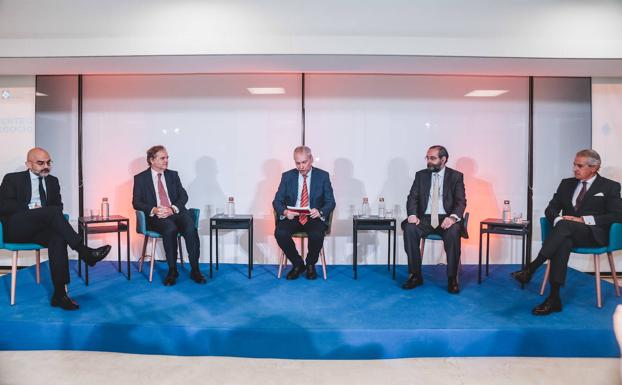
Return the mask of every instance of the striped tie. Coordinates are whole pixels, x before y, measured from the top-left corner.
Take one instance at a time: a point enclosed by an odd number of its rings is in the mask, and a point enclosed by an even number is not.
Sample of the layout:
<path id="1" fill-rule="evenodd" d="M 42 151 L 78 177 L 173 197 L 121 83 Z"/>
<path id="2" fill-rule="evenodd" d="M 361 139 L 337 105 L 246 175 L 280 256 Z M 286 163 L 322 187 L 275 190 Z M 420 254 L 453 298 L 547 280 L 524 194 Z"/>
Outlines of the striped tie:
<path id="1" fill-rule="evenodd" d="M 300 206 L 302 207 L 306 207 L 309 205 L 309 201 L 307 183 L 307 176 L 303 174 L 303 185 L 301 195 L 301 201 Z M 299 217 L 299 221 L 303 226 L 308 220 L 308 215 L 306 214 L 301 214 Z"/>

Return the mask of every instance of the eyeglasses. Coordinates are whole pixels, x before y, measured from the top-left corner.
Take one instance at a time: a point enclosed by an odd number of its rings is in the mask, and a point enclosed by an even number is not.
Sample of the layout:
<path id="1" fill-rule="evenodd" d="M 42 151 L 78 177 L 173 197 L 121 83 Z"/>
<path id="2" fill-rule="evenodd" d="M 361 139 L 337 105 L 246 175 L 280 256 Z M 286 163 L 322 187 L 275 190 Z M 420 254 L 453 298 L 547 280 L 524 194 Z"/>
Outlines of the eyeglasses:
<path id="1" fill-rule="evenodd" d="M 439 157 L 433 156 L 425 156 L 424 159 L 425 160 L 435 161 L 439 159 Z"/>
<path id="2" fill-rule="evenodd" d="M 39 166 L 48 165 L 46 166 L 51 166 L 53 162 L 52 160 L 47 160 L 49 161 L 35 161 L 34 163 L 38 165 Z"/>

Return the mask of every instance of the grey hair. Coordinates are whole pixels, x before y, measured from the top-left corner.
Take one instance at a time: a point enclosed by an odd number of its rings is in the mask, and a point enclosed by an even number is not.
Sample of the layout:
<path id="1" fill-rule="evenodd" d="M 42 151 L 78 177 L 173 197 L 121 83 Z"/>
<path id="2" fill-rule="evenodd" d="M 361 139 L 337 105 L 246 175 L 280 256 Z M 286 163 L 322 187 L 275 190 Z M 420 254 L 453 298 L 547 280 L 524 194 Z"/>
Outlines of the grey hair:
<path id="1" fill-rule="evenodd" d="M 591 149 L 584 149 L 582 150 L 581 150 L 576 153 L 576 157 L 584 157 L 588 159 L 587 163 L 591 166 L 596 166 L 600 167 L 601 163 L 601 158 L 599 154 L 595 151 Z"/>
<path id="2" fill-rule="evenodd" d="M 311 149 L 309 147 L 302 145 L 304 146 L 299 146 L 295 148 L 293 152 L 294 154 L 294 155 L 298 153 L 302 153 L 306 154 L 308 158 L 313 159 L 313 157 Z"/>

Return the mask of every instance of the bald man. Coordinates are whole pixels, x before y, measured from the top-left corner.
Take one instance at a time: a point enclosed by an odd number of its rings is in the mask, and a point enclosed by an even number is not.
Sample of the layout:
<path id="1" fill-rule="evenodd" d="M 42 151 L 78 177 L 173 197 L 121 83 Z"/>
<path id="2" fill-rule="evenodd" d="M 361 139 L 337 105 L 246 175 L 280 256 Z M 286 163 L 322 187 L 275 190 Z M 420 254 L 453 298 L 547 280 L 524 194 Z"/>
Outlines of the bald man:
<path id="1" fill-rule="evenodd" d="M 51 300 L 51 306 L 69 310 L 77 310 L 80 306 L 66 294 L 65 286 L 69 281 L 67 245 L 78 252 L 80 256 L 89 266 L 93 266 L 99 261 L 106 257 L 110 250 L 110 245 L 94 249 L 84 246 L 81 238 L 64 218 L 62 213 L 63 207 L 58 179 L 50 174 L 52 163 L 49 153 L 41 148 L 34 148 L 28 151 L 25 171 L 6 174 L 0 186 L 0 220 L 3 226 L 4 240 L 11 243 L 36 243 L 48 248 L 49 263 L 54 290 Z"/>

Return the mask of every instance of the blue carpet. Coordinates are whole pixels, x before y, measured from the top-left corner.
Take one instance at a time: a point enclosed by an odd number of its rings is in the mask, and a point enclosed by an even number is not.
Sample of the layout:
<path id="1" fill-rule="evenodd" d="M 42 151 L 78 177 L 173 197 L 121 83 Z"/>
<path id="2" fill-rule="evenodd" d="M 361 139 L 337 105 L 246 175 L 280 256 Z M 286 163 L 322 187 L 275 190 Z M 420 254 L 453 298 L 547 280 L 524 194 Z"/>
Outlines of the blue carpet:
<path id="1" fill-rule="evenodd" d="M 533 317 L 529 310 L 543 300 L 537 293 L 544 268 L 523 291 L 508 275 L 516 266 L 496 264 L 481 285 L 476 284 L 477 266 L 463 265 L 461 293 L 456 296 L 446 293 L 445 266 L 424 266 L 425 284 L 409 292 L 399 288 L 406 275 L 406 267 L 399 266 L 397 280 L 392 281 L 386 266 L 360 266 L 358 282 L 353 280 L 351 266 L 328 266 L 329 279 L 312 281 L 302 278 L 295 281 L 277 280 L 275 265 L 256 265 L 252 280 L 246 278 L 246 265 L 222 265 L 207 285 L 197 285 L 189 279 L 187 270 L 181 270 L 177 286 L 165 288 L 161 283 L 167 267 L 158 262 L 152 285 L 132 264 L 132 281 L 116 271 L 116 264 L 105 262 L 92 269 L 88 288 L 76 274 L 76 264 L 71 265 L 70 295 L 80 303 L 81 309 L 73 313 L 49 307 L 49 297 L 52 291 L 47 262 L 42 265 L 42 285 L 36 285 L 34 266 L 19 271 L 16 306 L 9 306 L 10 275 L 0 278 L 0 342 L 1 350 L 87 350 L 153 354 L 230 356 L 317 359 L 369 359 L 415 357 L 484 356 L 619 357 L 611 319 L 616 304 L 620 303 L 611 284 L 603 282 L 604 308 L 595 308 L 594 277 L 571 269 L 566 287 L 562 289 L 564 311 L 547 317 Z"/>

